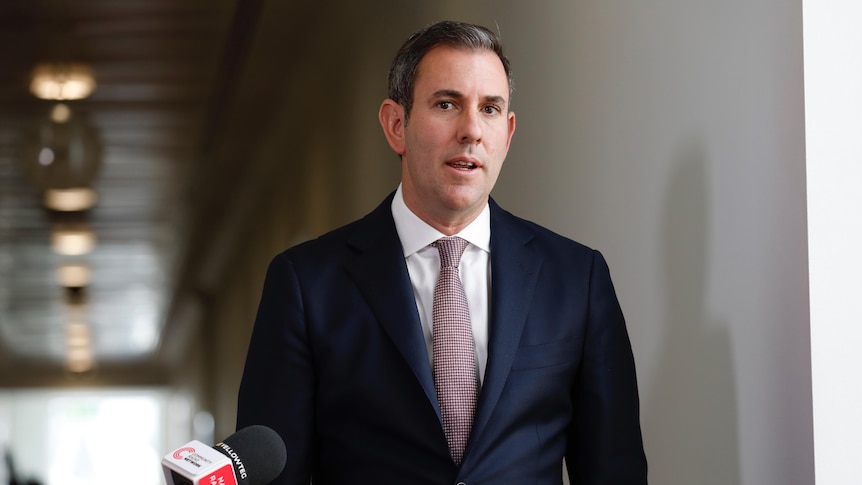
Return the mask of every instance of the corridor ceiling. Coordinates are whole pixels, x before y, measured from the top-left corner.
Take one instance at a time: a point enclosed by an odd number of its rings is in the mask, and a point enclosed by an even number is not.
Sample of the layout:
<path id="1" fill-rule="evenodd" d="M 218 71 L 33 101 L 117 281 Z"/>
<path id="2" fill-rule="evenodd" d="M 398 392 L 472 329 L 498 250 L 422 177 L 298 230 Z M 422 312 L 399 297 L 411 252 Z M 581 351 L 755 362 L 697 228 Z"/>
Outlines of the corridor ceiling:
<path id="1" fill-rule="evenodd" d="M 242 60 L 242 51 L 260 7 L 261 1 L 221 0 L 7 0 L 0 3 L 0 305 L 0 385 L 20 385 L 35 372 L 55 373 L 87 353 L 103 367 L 133 365 L 154 359 L 160 347 L 160 335 L 189 230 L 188 178 L 208 136 L 212 136 L 214 118 Z M 28 89 L 35 65 L 43 62 L 84 63 L 91 67 L 97 87 L 86 99 L 63 102 L 72 115 L 62 128 L 48 118 L 58 102 L 38 99 Z M 47 210 L 42 201 L 48 186 L 68 184 L 70 176 L 46 182 L 45 173 L 53 168 L 43 149 L 49 144 L 68 144 L 70 171 L 94 189 L 99 197 L 93 209 L 69 213 Z M 59 229 L 90 227 L 96 242 L 91 252 L 78 255 L 57 254 L 51 243 Z M 58 282 L 58 271 L 65 266 L 89 270 L 90 278 L 86 287 L 67 289 Z M 60 129 L 68 129 L 69 139 L 48 139 Z M 59 155 L 64 147 L 53 147 Z"/>

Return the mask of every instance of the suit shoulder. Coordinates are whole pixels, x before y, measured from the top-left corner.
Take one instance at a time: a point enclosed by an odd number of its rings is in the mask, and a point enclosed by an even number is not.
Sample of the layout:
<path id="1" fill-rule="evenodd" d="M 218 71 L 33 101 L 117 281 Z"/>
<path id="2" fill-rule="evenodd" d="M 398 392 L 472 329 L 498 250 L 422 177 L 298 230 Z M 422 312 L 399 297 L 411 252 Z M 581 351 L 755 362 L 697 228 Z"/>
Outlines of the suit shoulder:
<path id="1" fill-rule="evenodd" d="M 346 249 L 346 240 L 358 220 L 350 223 L 313 238 L 298 243 L 282 251 L 275 256 L 274 260 L 288 260 L 295 266 L 303 266 L 307 265 L 316 266 L 339 259 L 339 255 L 343 254 Z"/>
<path id="2" fill-rule="evenodd" d="M 302 262 L 313 264 L 320 264 L 333 261 L 354 253 L 363 246 L 369 237 L 377 237 L 383 234 L 394 233 L 394 225 L 389 208 L 391 201 L 391 195 L 374 210 L 363 217 L 331 230 L 314 238 L 296 244 L 278 254 L 275 258 L 286 258 L 295 263 Z"/>

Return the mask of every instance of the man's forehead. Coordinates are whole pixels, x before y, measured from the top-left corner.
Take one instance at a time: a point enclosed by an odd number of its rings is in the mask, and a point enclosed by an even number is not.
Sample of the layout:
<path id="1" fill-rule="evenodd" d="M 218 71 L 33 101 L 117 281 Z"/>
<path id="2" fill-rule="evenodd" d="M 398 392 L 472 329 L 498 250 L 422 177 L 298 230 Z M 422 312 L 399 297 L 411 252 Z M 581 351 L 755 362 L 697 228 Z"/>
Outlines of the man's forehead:
<path id="1" fill-rule="evenodd" d="M 426 53 L 417 66 L 416 85 L 430 77 L 426 74 L 434 74 L 439 73 L 439 69 L 453 66 L 464 62 L 466 56 L 476 56 L 489 58 L 494 66 L 491 71 L 496 71 L 501 76 L 499 80 L 503 91 L 499 93 L 488 93 L 482 95 L 491 96 L 503 96 L 508 99 L 509 89 L 509 81 L 502 62 L 497 54 L 489 49 L 460 47 L 441 45 L 433 48 Z M 434 92 L 445 90 L 457 91 L 456 86 L 439 86 Z M 439 76 L 436 80 L 444 84 L 452 78 L 448 76 Z M 432 63 L 434 67 L 433 72 L 427 68 Z"/>
<path id="2" fill-rule="evenodd" d="M 427 64 L 426 61 L 430 58 L 439 62 L 442 59 L 447 59 L 448 62 L 455 62 L 461 59 L 465 56 L 486 56 L 493 57 L 499 63 L 500 71 L 505 74 L 505 70 L 502 62 L 497 54 L 493 50 L 485 48 L 474 48 L 463 46 L 458 46 L 445 44 L 441 44 L 429 49 L 422 57 L 417 67 L 421 71 L 423 64 Z"/>

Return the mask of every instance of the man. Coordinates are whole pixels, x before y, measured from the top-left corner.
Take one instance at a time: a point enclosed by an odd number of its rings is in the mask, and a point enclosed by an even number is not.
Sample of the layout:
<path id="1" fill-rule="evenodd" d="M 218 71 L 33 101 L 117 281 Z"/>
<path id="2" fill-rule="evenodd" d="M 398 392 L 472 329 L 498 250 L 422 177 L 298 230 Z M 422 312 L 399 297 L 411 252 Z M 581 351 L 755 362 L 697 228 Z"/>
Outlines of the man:
<path id="1" fill-rule="evenodd" d="M 625 324 L 605 262 L 597 252 L 503 211 L 489 196 L 499 174 L 515 129 L 515 114 L 510 110 L 511 72 L 497 37 L 484 27 L 444 21 L 411 35 L 396 57 L 389 74 L 389 97 L 380 106 L 379 117 L 387 141 L 401 159 L 402 184 L 377 209 L 362 219 L 277 255 L 268 271 L 239 394 L 238 428 L 257 423 L 272 427 L 284 438 L 288 456 L 286 468 L 276 483 L 316 484 L 561 484 L 564 457 L 571 484 L 646 484 L 646 464 L 642 444 L 634 363 Z"/>

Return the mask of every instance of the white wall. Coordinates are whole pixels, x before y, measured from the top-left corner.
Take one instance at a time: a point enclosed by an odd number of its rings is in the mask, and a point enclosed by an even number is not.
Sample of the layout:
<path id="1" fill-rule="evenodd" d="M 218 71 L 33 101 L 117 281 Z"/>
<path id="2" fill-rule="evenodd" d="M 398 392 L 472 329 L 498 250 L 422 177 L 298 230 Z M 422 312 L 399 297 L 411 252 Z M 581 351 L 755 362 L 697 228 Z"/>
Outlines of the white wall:
<path id="1" fill-rule="evenodd" d="M 465 10 L 466 19 L 500 27 L 516 72 L 517 91 L 513 100 L 519 127 L 494 197 L 505 207 L 605 252 L 629 325 L 639 370 L 643 423 L 652 483 L 688 485 L 768 484 L 809 485 L 814 482 L 809 344 L 801 3 L 781 0 L 711 2 L 684 0 L 487 2 L 487 8 Z"/>
<path id="2" fill-rule="evenodd" d="M 859 461 L 862 450 L 858 437 L 862 432 L 862 382 L 860 378 L 862 338 L 862 252 L 862 163 L 862 65 L 859 61 L 862 41 L 859 25 L 862 20 L 862 5 L 856 0 L 804 1 L 806 124 L 807 156 L 812 360 L 816 478 L 819 485 L 841 485 L 859 480 Z"/>

